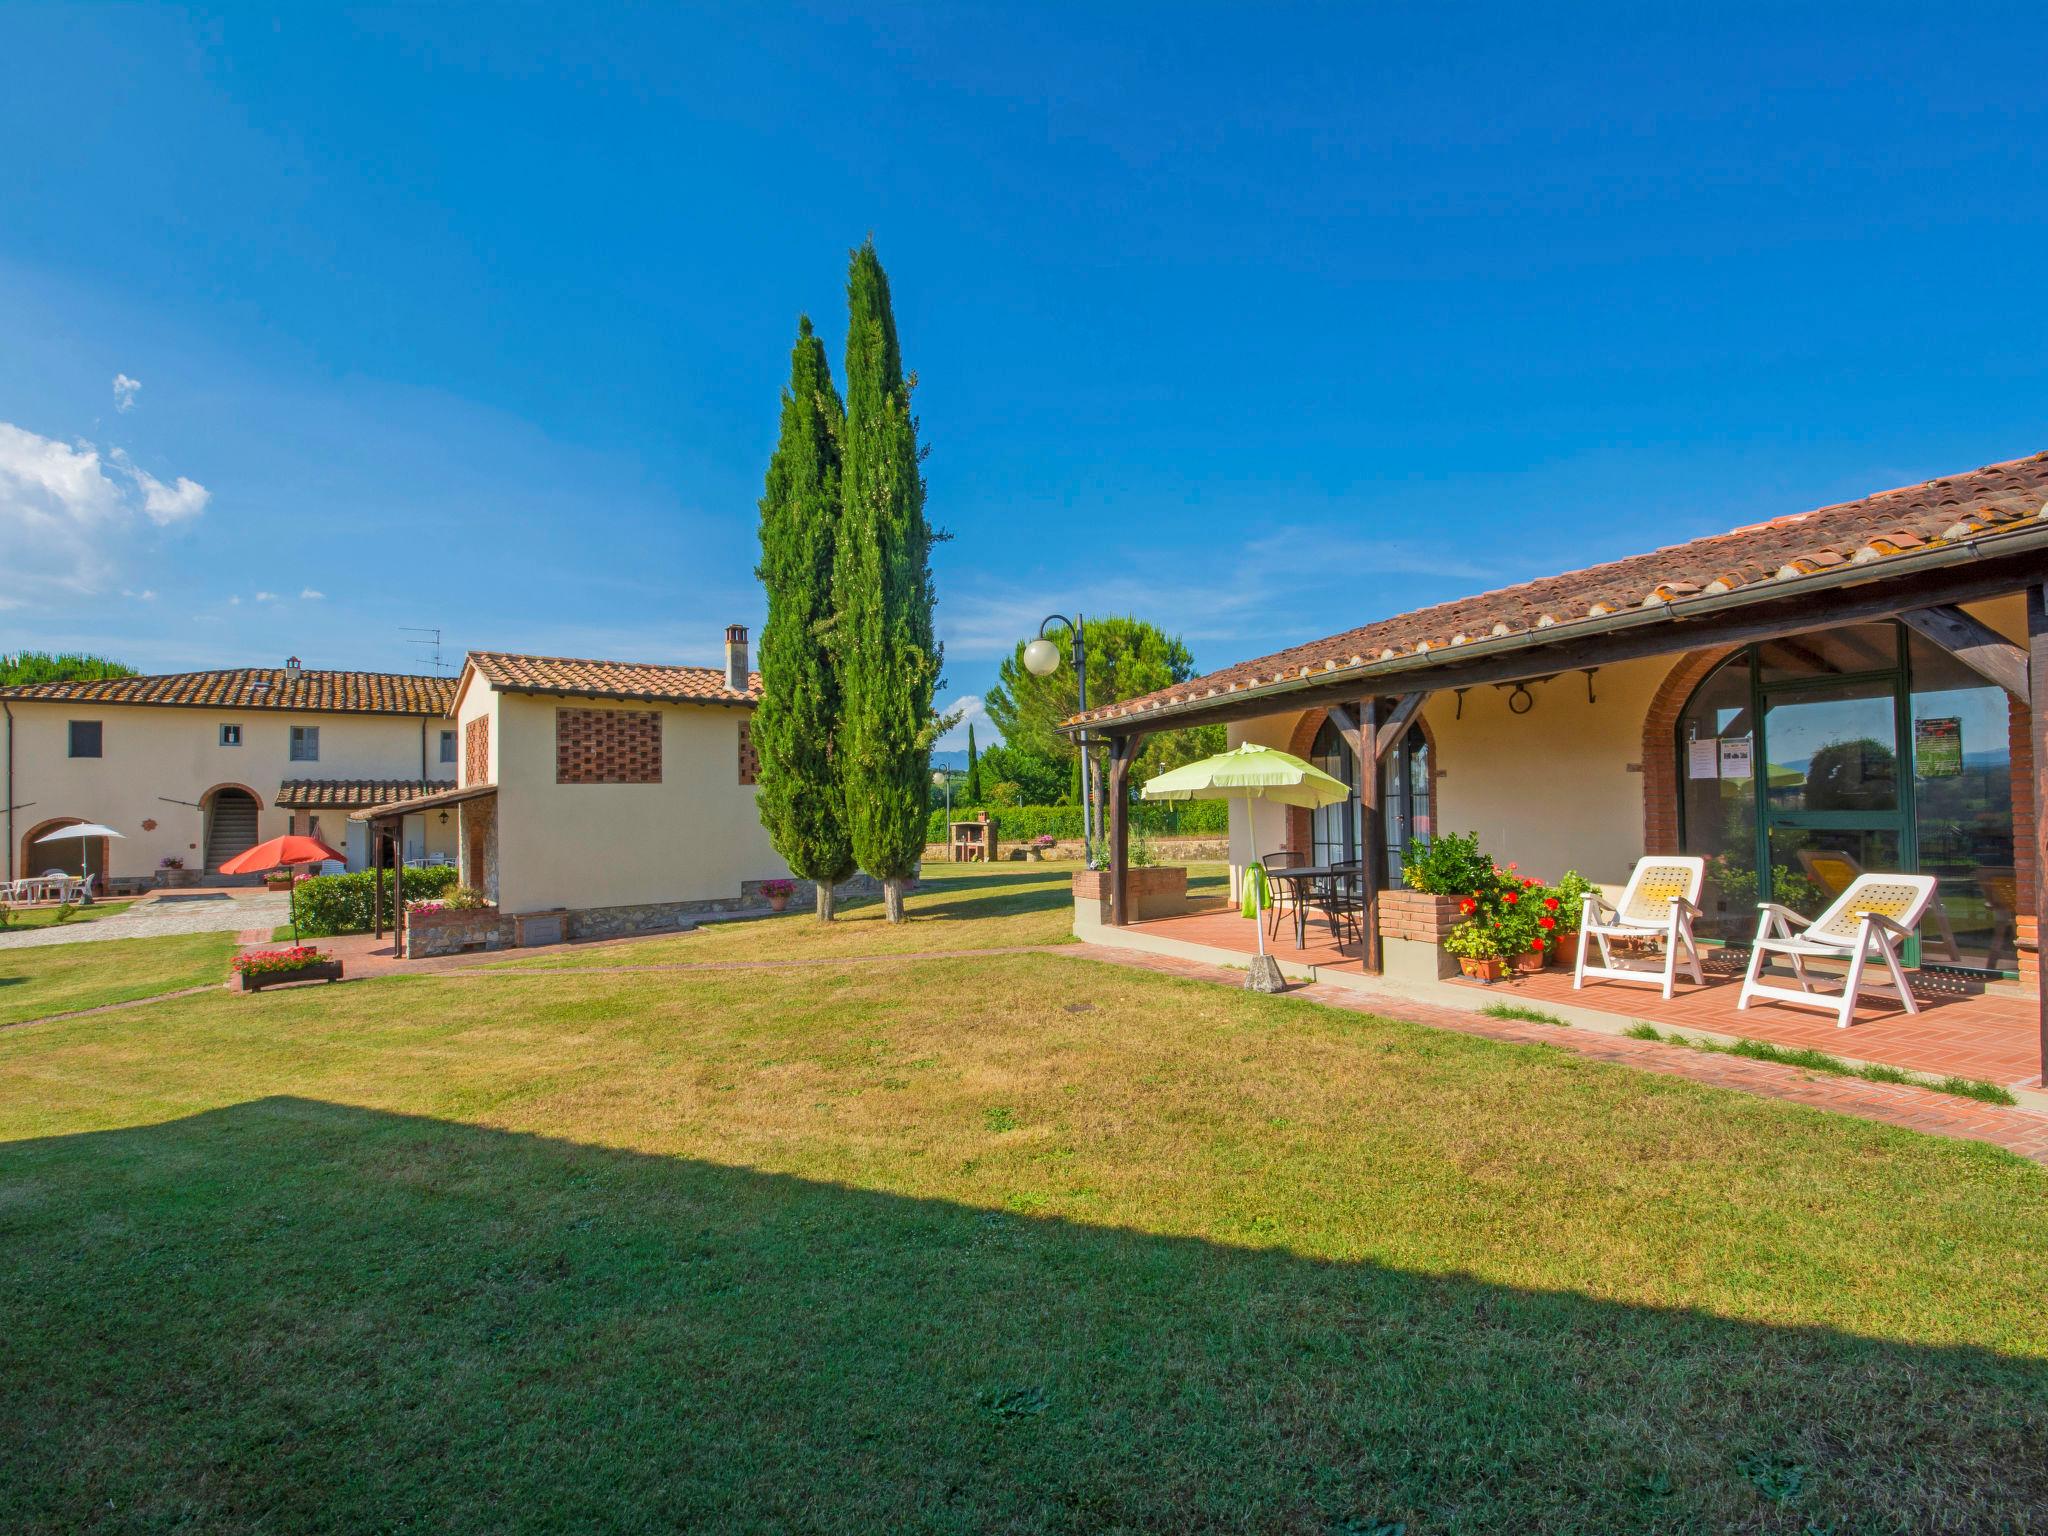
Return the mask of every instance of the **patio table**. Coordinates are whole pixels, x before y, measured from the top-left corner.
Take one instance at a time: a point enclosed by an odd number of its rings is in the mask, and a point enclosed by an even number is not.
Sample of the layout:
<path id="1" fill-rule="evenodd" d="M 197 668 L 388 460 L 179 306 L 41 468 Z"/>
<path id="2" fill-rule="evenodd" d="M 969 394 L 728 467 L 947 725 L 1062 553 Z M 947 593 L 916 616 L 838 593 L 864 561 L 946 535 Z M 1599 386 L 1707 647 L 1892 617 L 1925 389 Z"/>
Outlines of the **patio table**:
<path id="1" fill-rule="evenodd" d="M 1333 887 L 1340 878 L 1357 875 L 1361 868 L 1360 861 L 1352 860 L 1320 864 L 1271 868 L 1266 871 L 1269 881 L 1286 886 L 1295 921 L 1297 948 L 1304 948 L 1308 907 L 1321 903 L 1318 898 L 1325 885 Z M 1333 938 L 1339 937 L 1333 902 L 1325 905 Z"/>

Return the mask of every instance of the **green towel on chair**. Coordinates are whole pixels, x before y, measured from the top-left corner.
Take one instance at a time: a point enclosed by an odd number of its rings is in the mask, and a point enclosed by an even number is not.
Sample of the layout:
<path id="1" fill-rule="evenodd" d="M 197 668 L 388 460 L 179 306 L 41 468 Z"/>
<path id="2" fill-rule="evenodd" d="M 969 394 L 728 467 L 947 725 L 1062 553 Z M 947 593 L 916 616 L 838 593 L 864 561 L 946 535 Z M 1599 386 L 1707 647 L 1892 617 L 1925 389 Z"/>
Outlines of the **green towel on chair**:
<path id="1" fill-rule="evenodd" d="M 1266 873 L 1262 865 L 1256 863 L 1247 867 L 1242 887 L 1241 915 L 1248 919 L 1257 919 L 1260 911 L 1272 905 Z"/>

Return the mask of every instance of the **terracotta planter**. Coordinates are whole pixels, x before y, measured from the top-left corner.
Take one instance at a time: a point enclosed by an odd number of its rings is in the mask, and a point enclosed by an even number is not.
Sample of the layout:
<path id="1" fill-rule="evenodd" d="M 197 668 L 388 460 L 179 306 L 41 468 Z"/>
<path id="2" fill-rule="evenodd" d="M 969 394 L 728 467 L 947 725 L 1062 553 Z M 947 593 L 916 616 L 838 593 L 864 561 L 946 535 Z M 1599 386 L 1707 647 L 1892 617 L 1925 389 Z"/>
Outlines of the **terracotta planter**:
<path id="1" fill-rule="evenodd" d="M 791 898 L 787 895 L 770 895 L 767 899 L 770 910 L 776 913 L 784 912 L 787 908 Z"/>
<path id="2" fill-rule="evenodd" d="M 266 988 L 301 982 L 322 981 L 337 981 L 343 978 L 343 964 L 338 960 L 324 960 L 312 964 L 286 970 L 251 973 L 245 972 L 240 975 L 241 989 L 245 992 L 256 992 Z"/>
<path id="3" fill-rule="evenodd" d="M 1541 949 L 1521 952 L 1513 957 L 1512 964 L 1514 970 L 1522 975 L 1541 971 L 1547 963 L 1547 953 Z"/>
<path id="4" fill-rule="evenodd" d="M 1506 975 L 1506 964 L 1502 959 L 1461 956 L 1457 958 L 1461 970 L 1466 977 L 1489 983 L 1499 982 Z"/>
<path id="5" fill-rule="evenodd" d="M 1555 949 L 1555 962 L 1561 966 L 1569 968 L 1576 966 L 1579 953 L 1580 933 L 1576 929 L 1568 933 L 1557 934 Z"/>

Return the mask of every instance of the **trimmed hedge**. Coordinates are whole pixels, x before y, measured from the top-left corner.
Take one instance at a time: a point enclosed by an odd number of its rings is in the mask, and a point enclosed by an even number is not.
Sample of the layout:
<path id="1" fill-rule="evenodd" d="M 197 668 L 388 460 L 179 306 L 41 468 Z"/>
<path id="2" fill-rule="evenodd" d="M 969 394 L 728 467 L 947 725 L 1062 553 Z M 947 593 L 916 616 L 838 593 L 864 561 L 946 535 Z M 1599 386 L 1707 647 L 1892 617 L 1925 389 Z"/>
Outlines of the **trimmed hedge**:
<path id="1" fill-rule="evenodd" d="M 1188 802 L 1137 802 L 1131 806 L 1131 828 L 1151 836 L 1197 835 L 1220 836 L 1228 832 L 1228 801 L 1192 801 Z M 1083 836 L 1081 805 L 986 808 L 1002 842 L 1025 842 L 1043 834 L 1074 840 Z M 946 814 L 942 806 L 928 817 L 927 843 L 944 845 L 949 839 Z M 952 820 L 974 820 L 981 808 L 955 805 Z"/>
<path id="2" fill-rule="evenodd" d="M 306 938 L 370 931 L 372 919 L 373 871 L 365 870 L 349 873 L 317 876 L 300 883 L 295 890 L 300 935 Z M 457 884 L 459 871 L 452 865 L 405 869 L 404 883 L 407 900 L 439 897 Z M 393 912 L 394 870 L 382 871 L 386 914 Z"/>

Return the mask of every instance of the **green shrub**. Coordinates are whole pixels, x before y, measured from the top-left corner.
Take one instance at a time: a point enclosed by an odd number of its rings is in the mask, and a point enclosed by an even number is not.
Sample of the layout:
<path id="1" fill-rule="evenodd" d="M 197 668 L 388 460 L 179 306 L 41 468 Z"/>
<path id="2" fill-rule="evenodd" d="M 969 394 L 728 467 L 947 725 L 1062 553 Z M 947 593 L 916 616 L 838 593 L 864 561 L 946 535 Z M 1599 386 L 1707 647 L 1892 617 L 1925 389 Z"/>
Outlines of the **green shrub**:
<path id="1" fill-rule="evenodd" d="M 969 821 L 985 808 L 996 825 L 998 838 L 1005 843 L 1027 842 L 1043 834 L 1064 839 L 1079 839 L 1083 834 L 1081 806 L 964 806 L 956 800 L 952 820 Z M 1154 837 L 1187 836 L 1224 836 L 1229 828 L 1227 801 L 1197 801 L 1193 802 L 1138 802 L 1131 807 L 1132 833 Z M 929 815 L 926 842 L 943 845 L 950 839 L 943 806 Z"/>
<path id="2" fill-rule="evenodd" d="M 1494 860 L 1480 849 L 1476 833 L 1458 834 L 1442 831 L 1425 844 L 1403 856 L 1403 875 L 1410 887 L 1423 893 L 1450 896 L 1473 896 L 1497 884 Z"/>
<path id="3" fill-rule="evenodd" d="M 299 883 L 295 891 L 300 934 L 310 938 L 369 931 L 372 919 L 373 872 L 366 870 L 349 873 L 317 876 Z M 440 896 L 458 883 L 458 871 L 450 865 L 404 870 L 404 888 L 408 899 Z M 394 871 L 382 871 L 385 911 L 395 913 Z"/>

